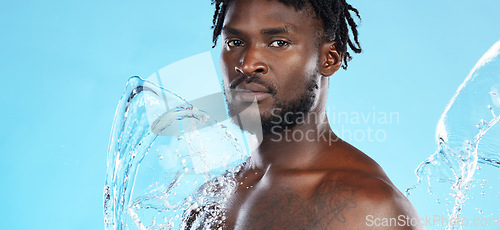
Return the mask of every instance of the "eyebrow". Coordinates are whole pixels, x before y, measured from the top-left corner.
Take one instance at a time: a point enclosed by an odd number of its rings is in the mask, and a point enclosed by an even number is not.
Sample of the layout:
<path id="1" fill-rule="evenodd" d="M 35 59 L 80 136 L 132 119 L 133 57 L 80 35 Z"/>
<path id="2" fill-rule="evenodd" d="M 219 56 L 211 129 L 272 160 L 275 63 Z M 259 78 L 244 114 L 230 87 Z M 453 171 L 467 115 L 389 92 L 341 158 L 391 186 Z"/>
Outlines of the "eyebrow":
<path id="1" fill-rule="evenodd" d="M 242 32 L 234 28 L 229 27 L 225 26 L 222 29 L 223 32 L 228 33 L 234 35 L 241 35 L 242 33 Z"/>
<path id="2" fill-rule="evenodd" d="M 286 34 L 291 32 L 295 30 L 292 27 L 288 26 L 283 26 L 281 27 L 280 27 L 264 29 L 261 32 L 262 34 L 269 35 Z"/>
<path id="3" fill-rule="evenodd" d="M 295 30 L 292 27 L 288 26 L 283 26 L 279 27 L 262 29 L 260 34 L 269 35 L 286 34 L 291 32 Z M 243 34 L 243 32 L 237 29 L 230 27 L 224 26 L 222 29 L 223 32 L 238 36 Z"/>

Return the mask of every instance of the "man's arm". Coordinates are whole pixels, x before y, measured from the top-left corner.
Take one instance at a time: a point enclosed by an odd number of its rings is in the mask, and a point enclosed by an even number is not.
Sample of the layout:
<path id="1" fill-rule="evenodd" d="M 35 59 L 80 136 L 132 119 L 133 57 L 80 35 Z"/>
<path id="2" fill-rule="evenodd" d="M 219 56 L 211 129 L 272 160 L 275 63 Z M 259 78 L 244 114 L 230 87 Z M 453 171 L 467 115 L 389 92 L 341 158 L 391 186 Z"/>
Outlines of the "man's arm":
<path id="1" fill-rule="evenodd" d="M 355 175 L 339 180 L 338 176 L 333 180 L 326 180 L 317 187 L 316 192 L 316 204 L 319 209 L 323 209 L 322 216 L 318 216 L 319 219 L 323 218 L 322 223 L 327 225 L 327 229 L 381 229 L 385 230 L 390 229 L 423 229 L 420 217 L 412 205 L 404 195 L 392 184 L 376 177 L 359 175 Z"/>

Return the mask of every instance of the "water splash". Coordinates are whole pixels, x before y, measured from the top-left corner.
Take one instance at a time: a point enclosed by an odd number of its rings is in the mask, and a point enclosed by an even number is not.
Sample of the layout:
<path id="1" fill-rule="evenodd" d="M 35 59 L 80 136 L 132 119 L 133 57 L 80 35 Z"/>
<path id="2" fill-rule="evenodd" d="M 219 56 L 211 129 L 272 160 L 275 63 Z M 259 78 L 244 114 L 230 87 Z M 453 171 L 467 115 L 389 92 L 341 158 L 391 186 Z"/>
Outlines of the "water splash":
<path id="1" fill-rule="evenodd" d="M 421 215 L 441 215 L 441 219 L 446 216 L 446 220 L 437 225 L 427 225 L 426 229 L 430 229 L 434 226 L 438 229 L 462 229 L 468 226 L 477 226 L 472 223 L 474 218 L 484 219 L 490 217 L 499 218 L 500 208 L 496 205 L 500 193 L 498 172 L 500 165 L 500 114 L 500 40 L 490 48 L 476 64 L 449 103 L 441 117 L 438 123 L 436 133 L 437 151 L 421 164 L 416 171 L 418 182 L 416 186 L 407 190 L 407 195 L 417 196 L 416 200 L 425 201 L 431 199 L 437 201 L 428 203 L 425 206 L 432 206 L 432 213 L 421 213 Z M 492 225 L 488 222 L 488 225 L 480 225 L 483 229 L 489 227 L 499 228 L 500 224 Z"/>
<path id="2" fill-rule="evenodd" d="M 243 139 L 240 130 L 228 120 L 222 121 L 214 121 L 207 112 L 194 106 L 173 93 L 138 77 L 132 77 L 128 82 L 124 93 L 116 112 L 109 145 L 106 180 L 104 192 L 104 212 L 106 229 L 179 229 L 186 214 L 204 207 L 213 207 L 213 211 L 222 210 L 224 203 L 224 194 L 231 192 L 234 187 L 234 172 L 239 170 L 239 166 L 249 155 L 239 140 Z M 193 227 L 210 223 L 216 223 L 216 218 L 208 221 L 191 223 Z M 214 124 L 208 124 L 211 120 Z"/>

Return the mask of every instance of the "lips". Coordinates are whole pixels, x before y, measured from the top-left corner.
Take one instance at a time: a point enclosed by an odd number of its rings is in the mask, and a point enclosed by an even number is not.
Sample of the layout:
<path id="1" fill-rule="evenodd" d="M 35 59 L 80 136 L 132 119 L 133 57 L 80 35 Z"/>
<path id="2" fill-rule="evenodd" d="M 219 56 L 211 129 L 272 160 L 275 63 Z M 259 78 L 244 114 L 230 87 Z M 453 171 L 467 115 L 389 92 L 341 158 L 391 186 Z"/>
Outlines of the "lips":
<path id="1" fill-rule="evenodd" d="M 238 101 L 245 102 L 252 102 L 256 101 L 258 102 L 272 96 L 270 90 L 266 87 L 258 84 L 252 83 L 244 84 L 246 83 L 241 83 L 233 90 L 232 91 Z"/>
<path id="2" fill-rule="evenodd" d="M 246 84 L 242 83 L 235 87 L 236 91 L 249 91 L 259 93 L 270 93 L 269 89 L 266 87 L 258 84 L 252 83 L 250 83 Z"/>

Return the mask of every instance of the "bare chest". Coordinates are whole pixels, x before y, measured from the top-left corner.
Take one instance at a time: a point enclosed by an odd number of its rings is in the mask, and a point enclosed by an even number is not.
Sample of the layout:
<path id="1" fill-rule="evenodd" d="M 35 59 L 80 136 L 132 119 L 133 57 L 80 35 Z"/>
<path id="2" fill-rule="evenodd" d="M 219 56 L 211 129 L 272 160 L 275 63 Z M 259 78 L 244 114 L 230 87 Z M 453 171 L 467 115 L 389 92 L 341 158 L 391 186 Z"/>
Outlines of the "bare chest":
<path id="1" fill-rule="evenodd" d="M 226 224 L 227 229 L 307 229 L 307 225 L 314 219 L 313 206 L 307 203 L 311 202 L 304 197 L 288 188 L 284 188 L 280 191 L 255 191 L 249 193 L 247 199 L 241 200 L 234 200 L 226 211 L 227 219 Z M 242 197 L 234 197 L 237 199 Z M 301 227 L 297 228 L 299 224 Z"/>
<path id="2" fill-rule="evenodd" d="M 244 186 L 238 189 L 230 199 L 229 205 L 225 211 L 226 218 L 225 225 L 229 229 L 327 229 L 327 226 L 337 223 L 341 224 L 345 222 L 344 211 L 357 206 L 352 199 L 352 194 L 349 188 L 338 187 L 337 189 L 329 187 L 323 191 L 314 178 L 308 178 L 311 180 L 302 180 L 302 183 L 260 183 L 248 188 Z"/>

